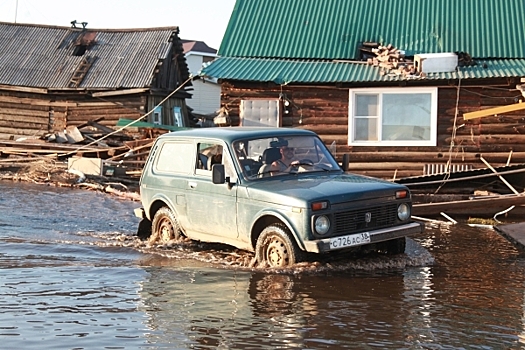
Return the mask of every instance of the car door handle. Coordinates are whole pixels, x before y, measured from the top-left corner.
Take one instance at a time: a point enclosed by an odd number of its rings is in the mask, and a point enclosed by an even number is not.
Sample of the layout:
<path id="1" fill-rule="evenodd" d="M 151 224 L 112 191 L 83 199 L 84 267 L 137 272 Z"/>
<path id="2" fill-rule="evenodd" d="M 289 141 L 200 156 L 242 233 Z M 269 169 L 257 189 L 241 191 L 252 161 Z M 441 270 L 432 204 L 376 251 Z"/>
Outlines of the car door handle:
<path id="1" fill-rule="evenodd" d="M 197 183 L 195 182 L 190 182 L 188 183 L 189 187 L 190 188 L 192 188 L 193 189 L 197 187 Z"/>

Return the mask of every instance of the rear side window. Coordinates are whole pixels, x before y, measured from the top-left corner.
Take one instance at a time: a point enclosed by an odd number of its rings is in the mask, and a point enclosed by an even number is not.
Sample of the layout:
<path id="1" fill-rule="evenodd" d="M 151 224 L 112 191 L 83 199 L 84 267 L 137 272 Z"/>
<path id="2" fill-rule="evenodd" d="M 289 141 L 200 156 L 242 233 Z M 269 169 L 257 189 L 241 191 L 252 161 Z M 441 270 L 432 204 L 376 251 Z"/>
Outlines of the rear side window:
<path id="1" fill-rule="evenodd" d="M 161 147 L 155 166 L 155 170 L 159 172 L 163 172 L 185 174 L 192 174 L 194 165 L 194 147 L 193 143 L 187 142 L 165 142 Z"/>

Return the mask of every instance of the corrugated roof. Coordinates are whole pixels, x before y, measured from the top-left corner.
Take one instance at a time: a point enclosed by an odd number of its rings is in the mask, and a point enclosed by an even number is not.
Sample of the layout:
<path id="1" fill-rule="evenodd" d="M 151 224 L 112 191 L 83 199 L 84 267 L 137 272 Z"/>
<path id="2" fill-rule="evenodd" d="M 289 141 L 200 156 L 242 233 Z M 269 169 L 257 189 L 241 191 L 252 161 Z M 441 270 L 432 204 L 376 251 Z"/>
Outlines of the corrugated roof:
<path id="1" fill-rule="evenodd" d="M 525 31 L 522 26 L 525 21 L 525 1 L 521 0 L 367 0 L 237 0 L 229 23 L 218 53 L 220 56 L 237 57 L 262 57 L 304 59 L 356 59 L 359 45 L 365 41 L 389 44 L 412 53 L 468 52 L 473 58 L 525 58 Z"/>
<path id="2" fill-rule="evenodd" d="M 472 79 L 525 76 L 523 63 L 525 59 L 525 0 L 300 0 L 237 0 L 218 53 L 221 57 L 202 70 L 202 74 L 221 79 L 256 81 L 319 83 L 348 82 L 375 82 L 396 81 L 416 78 L 391 74 L 381 75 L 379 68 L 358 63 L 338 63 L 333 61 L 355 61 L 359 59 L 359 48 L 363 42 L 373 42 L 383 45 L 392 45 L 397 49 L 404 50 L 408 57 L 418 53 L 462 52 L 467 54 L 477 62 L 477 66 L 460 68 L 459 72 L 427 74 L 425 79 L 432 80 L 465 78 Z"/>
<path id="3" fill-rule="evenodd" d="M 82 34 L 82 29 L 62 27 L 6 23 L 0 23 L 0 84 L 7 85 L 46 88 L 63 88 L 68 87 L 73 74 L 83 57 L 90 56 L 96 58 L 78 87 L 99 89 L 110 88 L 137 88 L 150 86 L 154 75 L 154 71 L 159 61 L 166 59 L 175 40 L 178 40 L 178 27 L 142 29 L 113 30 L 105 29 L 86 29 L 96 34 L 90 36 L 95 38 L 95 45 L 88 47 L 84 55 L 74 56 L 76 39 Z"/>
<path id="4" fill-rule="evenodd" d="M 219 77 L 226 80 L 257 81 L 273 82 L 277 84 L 284 84 L 292 82 L 301 83 L 339 83 L 352 82 L 356 83 L 373 82 L 384 82 L 410 80 L 420 80 L 479 79 L 503 77 L 525 77 L 525 59 L 515 59 L 477 60 L 476 65 L 465 67 L 459 67 L 457 71 L 441 73 L 427 73 L 425 77 L 397 75 L 393 73 L 380 74 L 380 68 L 362 63 L 304 60 L 293 60 L 257 58 L 220 57 L 203 70 L 203 74 L 214 77 Z"/>

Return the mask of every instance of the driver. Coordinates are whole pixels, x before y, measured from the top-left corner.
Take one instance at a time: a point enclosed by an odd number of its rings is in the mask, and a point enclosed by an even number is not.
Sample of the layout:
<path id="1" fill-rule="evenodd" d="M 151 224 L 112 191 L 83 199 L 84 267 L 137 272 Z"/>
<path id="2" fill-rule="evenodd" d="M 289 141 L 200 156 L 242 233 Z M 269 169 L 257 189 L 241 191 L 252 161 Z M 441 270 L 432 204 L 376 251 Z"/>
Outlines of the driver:
<path id="1" fill-rule="evenodd" d="M 290 167 L 294 165 L 299 164 L 299 161 L 295 159 L 295 147 L 281 146 L 280 149 L 281 158 L 275 161 L 271 165 L 271 172 L 286 172 Z"/>

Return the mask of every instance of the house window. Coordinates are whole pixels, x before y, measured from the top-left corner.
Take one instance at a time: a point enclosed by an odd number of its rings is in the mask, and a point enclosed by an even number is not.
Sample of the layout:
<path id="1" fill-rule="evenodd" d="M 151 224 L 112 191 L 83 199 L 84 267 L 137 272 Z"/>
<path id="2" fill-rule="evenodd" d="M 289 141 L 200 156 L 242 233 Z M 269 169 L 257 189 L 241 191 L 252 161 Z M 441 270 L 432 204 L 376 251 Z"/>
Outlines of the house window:
<path id="1" fill-rule="evenodd" d="M 349 130 L 348 145 L 371 146 L 435 146 L 437 131 L 437 88 L 396 88 L 372 89 L 356 89 L 350 90 L 349 103 Z"/>
<path id="2" fill-rule="evenodd" d="M 182 116 L 181 109 L 180 107 L 173 107 L 173 111 L 174 123 L 173 125 L 179 127 L 183 127 L 183 120 Z"/>
<path id="3" fill-rule="evenodd" d="M 153 112 L 152 119 L 153 124 L 162 125 L 162 106 L 157 106 L 154 110 Z"/>

